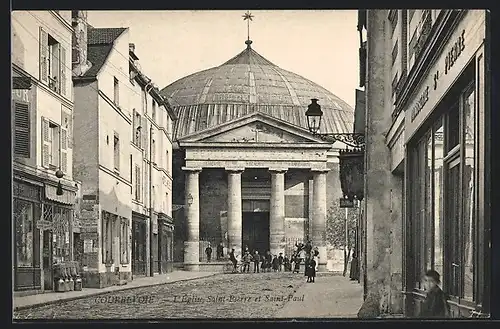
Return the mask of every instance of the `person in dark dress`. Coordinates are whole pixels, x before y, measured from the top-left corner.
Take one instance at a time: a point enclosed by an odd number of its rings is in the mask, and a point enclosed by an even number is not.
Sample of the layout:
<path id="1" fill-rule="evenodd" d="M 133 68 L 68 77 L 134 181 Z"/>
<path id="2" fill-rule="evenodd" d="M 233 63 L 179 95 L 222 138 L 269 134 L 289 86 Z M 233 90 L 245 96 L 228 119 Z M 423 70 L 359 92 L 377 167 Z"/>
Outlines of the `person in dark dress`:
<path id="1" fill-rule="evenodd" d="M 314 258 L 312 258 L 308 261 L 308 265 L 306 267 L 307 281 L 305 281 L 309 283 L 313 283 L 315 282 L 316 270 L 316 262 Z"/>
<path id="2" fill-rule="evenodd" d="M 287 272 L 291 271 L 291 268 L 290 259 L 288 258 L 289 257 L 285 255 L 284 260 L 284 266 L 285 272 Z"/>
<path id="3" fill-rule="evenodd" d="M 254 267 L 254 273 L 260 273 L 259 265 L 261 257 L 260 256 L 257 250 L 256 250 L 253 257 Z"/>
<path id="4" fill-rule="evenodd" d="M 293 260 L 294 266 L 293 273 L 300 273 L 300 269 L 301 259 L 298 254 L 296 254 L 293 256 Z"/>
<path id="5" fill-rule="evenodd" d="M 279 271 L 280 272 L 282 272 L 283 271 L 284 261 L 283 253 L 279 253 L 278 259 Z"/>
<path id="6" fill-rule="evenodd" d="M 210 242 L 205 250 L 205 252 L 207 256 L 207 262 L 210 262 L 211 261 L 212 249 L 210 244 Z"/>
<path id="7" fill-rule="evenodd" d="M 351 262 L 350 275 L 350 280 L 355 281 L 359 280 L 359 274 L 360 276 L 359 269 L 359 264 L 356 250 L 354 250 L 353 253 Z"/>
<path id="8" fill-rule="evenodd" d="M 277 272 L 279 269 L 279 261 L 276 255 L 275 254 L 272 260 L 272 268 L 274 272 Z"/>
<path id="9" fill-rule="evenodd" d="M 440 274 L 434 270 L 430 270 L 426 272 L 424 279 L 424 285 L 426 292 L 426 297 L 424 301 L 421 305 L 420 314 L 418 315 L 422 318 L 445 318 L 449 317 L 450 312 L 448 302 L 447 304 L 448 297 L 442 290 L 439 286 L 440 282 Z"/>
<path id="10" fill-rule="evenodd" d="M 223 257 L 223 246 L 222 242 L 218 245 L 217 246 L 216 250 L 217 256 L 217 260 L 221 260 Z"/>
<path id="11" fill-rule="evenodd" d="M 265 258 L 266 262 L 266 272 L 270 272 L 272 267 L 272 256 L 269 250 L 268 249 L 267 254 Z"/>

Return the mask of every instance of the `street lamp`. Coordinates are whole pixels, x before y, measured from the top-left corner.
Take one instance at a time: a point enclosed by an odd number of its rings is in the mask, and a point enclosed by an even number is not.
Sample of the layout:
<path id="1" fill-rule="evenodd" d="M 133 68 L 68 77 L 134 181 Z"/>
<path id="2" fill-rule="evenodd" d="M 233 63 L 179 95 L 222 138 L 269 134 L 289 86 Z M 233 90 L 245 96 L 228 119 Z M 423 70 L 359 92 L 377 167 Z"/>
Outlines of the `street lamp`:
<path id="1" fill-rule="evenodd" d="M 309 105 L 307 110 L 305 114 L 307 116 L 307 120 L 309 131 L 316 135 L 319 131 L 321 123 L 321 121 L 323 113 L 321 109 L 321 106 L 317 103 L 318 99 L 314 98 L 310 100 L 313 102 Z"/>
<path id="2" fill-rule="evenodd" d="M 311 103 L 305 113 L 307 120 L 308 127 L 310 132 L 314 135 L 325 141 L 332 143 L 338 141 L 343 143 L 354 148 L 360 149 L 364 149 L 365 142 L 364 133 L 319 133 L 320 129 L 323 113 L 321 106 L 317 103 L 319 99 L 313 98 Z"/>

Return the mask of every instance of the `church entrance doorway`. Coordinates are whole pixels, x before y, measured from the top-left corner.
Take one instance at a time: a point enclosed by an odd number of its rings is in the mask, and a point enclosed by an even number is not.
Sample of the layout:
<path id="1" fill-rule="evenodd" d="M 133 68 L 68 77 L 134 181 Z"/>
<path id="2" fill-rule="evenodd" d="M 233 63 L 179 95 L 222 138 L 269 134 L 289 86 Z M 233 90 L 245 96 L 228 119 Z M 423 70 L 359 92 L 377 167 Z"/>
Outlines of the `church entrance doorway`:
<path id="1" fill-rule="evenodd" d="M 269 212 L 243 212 L 242 217 L 242 244 L 243 248 L 248 245 L 250 252 L 259 251 L 259 254 L 264 254 L 270 248 L 269 237 L 270 237 L 269 232 Z"/>

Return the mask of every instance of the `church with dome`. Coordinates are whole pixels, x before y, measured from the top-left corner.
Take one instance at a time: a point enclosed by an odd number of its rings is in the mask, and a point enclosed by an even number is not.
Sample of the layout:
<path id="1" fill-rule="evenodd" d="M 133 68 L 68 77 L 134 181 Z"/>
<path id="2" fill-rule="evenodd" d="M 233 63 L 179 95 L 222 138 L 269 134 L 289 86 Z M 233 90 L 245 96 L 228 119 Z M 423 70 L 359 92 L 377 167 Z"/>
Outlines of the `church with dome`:
<path id="1" fill-rule="evenodd" d="M 243 51 L 219 66 L 191 74 L 172 83 L 161 90 L 161 95 L 168 99 L 178 118 L 174 127 L 173 174 L 173 204 L 178 205 L 173 214 L 175 229 L 174 261 L 182 263 L 185 270 L 215 270 L 216 262 L 207 262 L 206 247 L 210 244 L 213 251 L 212 260 L 216 255 L 216 246 L 222 244 L 225 254 L 233 248 L 238 255 L 244 247 L 263 254 L 269 251 L 274 255 L 281 253 L 290 256 L 296 242 L 302 242 L 308 239 L 319 249 L 319 268 L 325 270 L 327 264 L 326 221 L 328 209 L 341 197 L 338 154 L 344 143 L 333 144 L 323 141 L 309 132 L 305 112 L 312 99 L 317 99 L 323 111 L 321 133 L 351 133 L 353 129 L 354 111 L 348 104 L 324 88 L 301 76 L 281 68 L 255 51 L 251 40 L 247 40 Z"/>

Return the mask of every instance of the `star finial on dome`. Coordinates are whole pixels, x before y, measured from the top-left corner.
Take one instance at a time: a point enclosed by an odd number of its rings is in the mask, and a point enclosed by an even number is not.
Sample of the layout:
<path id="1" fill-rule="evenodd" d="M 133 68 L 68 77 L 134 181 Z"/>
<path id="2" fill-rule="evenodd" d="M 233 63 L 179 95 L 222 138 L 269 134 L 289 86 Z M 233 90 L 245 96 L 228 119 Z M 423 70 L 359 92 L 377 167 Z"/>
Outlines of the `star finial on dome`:
<path id="1" fill-rule="evenodd" d="M 252 42 L 249 37 L 249 33 L 250 21 L 254 21 L 253 20 L 252 18 L 254 17 L 248 10 L 242 17 L 245 19 L 243 20 L 247 20 L 247 39 L 245 42 L 246 45 L 247 43 L 247 46 L 249 49 Z"/>

